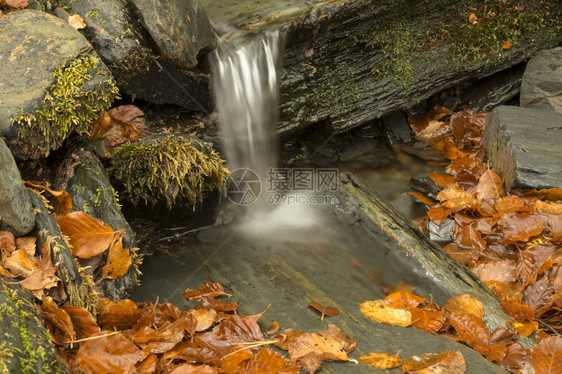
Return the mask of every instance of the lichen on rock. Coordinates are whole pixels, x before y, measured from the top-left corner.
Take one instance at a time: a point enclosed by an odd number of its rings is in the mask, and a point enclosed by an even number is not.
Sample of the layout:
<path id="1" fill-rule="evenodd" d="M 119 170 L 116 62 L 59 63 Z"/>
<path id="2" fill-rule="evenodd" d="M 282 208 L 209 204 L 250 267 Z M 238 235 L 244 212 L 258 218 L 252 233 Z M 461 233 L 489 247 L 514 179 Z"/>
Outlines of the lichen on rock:
<path id="1" fill-rule="evenodd" d="M 84 55 L 76 58 L 67 65 L 58 67 L 53 74 L 55 82 L 47 92 L 40 107 L 31 114 L 21 114 L 14 119 L 19 137 L 24 140 L 28 146 L 25 153 L 37 158 L 42 152 L 45 157 L 52 151 L 60 147 L 65 139 L 73 132 L 83 134 L 88 132 L 90 122 L 99 116 L 102 110 L 107 109 L 119 95 L 117 87 L 107 71 L 98 70 L 99 59 L 91 55 Z M 84 90 L 85 84 L 93 78 L 92 74 L 105 77 L 93 90 Z"/>
<path id="2" fill-rule="evenodd" d="M 117 188 L 126 195 L 128 201 L 134 204 L 156 205 L 163 202 L 169 209 L 178 204 L 190 207 L 194 209 L 198 202 L 202 202 L 204 192 L 223 188 L 228 171 L 224 166 L 224 162 L 209 144 L 200 141 L 194 137 L 181 134 L 167 134 L 148 137 L 139 142 L 126 144 L 117 149 L 111 159 L 110 174 L 117 183 Z"/>

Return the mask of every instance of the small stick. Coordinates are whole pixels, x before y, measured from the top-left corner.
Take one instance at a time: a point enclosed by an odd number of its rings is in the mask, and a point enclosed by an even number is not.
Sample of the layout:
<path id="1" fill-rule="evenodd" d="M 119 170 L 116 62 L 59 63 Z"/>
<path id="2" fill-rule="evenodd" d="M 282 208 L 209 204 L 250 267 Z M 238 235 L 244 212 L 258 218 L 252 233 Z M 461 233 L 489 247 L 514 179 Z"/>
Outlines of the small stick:
<path id="1" fill-rule="evenodd" d="M 237 345 L 247 345 L 247 347 L 244 347 L 236 350 L 222 357 L 221 360 L 237 353 L 244 350 L 249 349 L 260 346 L 268 345 L 277 343 L 280 341 L 276 340 L 268 340 L 270 341 L 253 342 L 241 343 L 237 343 Z"/>

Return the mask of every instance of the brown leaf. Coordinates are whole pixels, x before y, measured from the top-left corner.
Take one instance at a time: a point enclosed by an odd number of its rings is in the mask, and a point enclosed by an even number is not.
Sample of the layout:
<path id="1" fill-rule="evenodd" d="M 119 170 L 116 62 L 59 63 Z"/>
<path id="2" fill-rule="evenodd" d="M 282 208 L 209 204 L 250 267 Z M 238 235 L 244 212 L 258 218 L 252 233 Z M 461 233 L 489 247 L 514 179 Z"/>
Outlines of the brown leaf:
<path id="1" fill-rule="evenodd" d="M 204 331 L 212 327 L 217 320 L 217 312 L 213 309 L 208 310 L 206 309 L 202 309 L 200 310 L 191 310 L 190 313 L 194 316 L 196 320 L 196 324 L 195 331 L 198 332 Z"/>
<path id="2" fill-rule="evenodd" d="M 0 7 L 3 6 L 7 6 L 14 10 L 19 9 L 29 8 L 29 4 L 24 0 L 4 0 L 0 1 Z"/>
<path id="3" fill-rule="evenodd" d="M 471 347 L 480 346 L 487 346 L 490 341 L 490 334 L 486 326 L 480 317 L 478 317 L 472 314 L 460 313 L 452 313 L 449 318 L 451 324 L 465 343 Z"/>
<path id="4" fill-rule="evenodd" d="M 527 190 L 523 192 L 523 196 L 531 196 L 540 198 L 545 200 L 556 201 L 562 201 L 562 189 L 557 188 L 553 188 L 551 189 L 547 189 L 537 190 L 535 189 L 531 190 Z"/>
<path id="5" fill-rule="evenodd" d="M 483 355 L 489 360 L 495 362 L 499 362 L 505 359 L 508 350 L 507 347 L 507 343 L 502 341 L 502 342 L 485 346 L 476 346 L 475 348 L 479 353 Z"/>
<path id="6" fill-rule="evenodd" d="M 226 302 L 222 300 L 213 298 L 204 298 L 200 300 L 201 304 L 200 307 L 207 309 L 213 309 L 219 312 L 229 312 L 234 311 L 238 308 L 238 304 L 234 301 L 230 302 Z"/>
<path id="7" fill-rule="evenodd" d="M 514 370 L 518 370 L 522 368 L 527 360 L 528 354 L 527 350 L 522 347 L 519 343 L 510 343 L 507 347 L 507 353 L 505 358 L 498 363 L 503 368 L 509 371 L 513 372 Z"/>
<path id="8" fill-rule="evenodd" d="M 29 278 L 33 273 L 34 271 L 39 269 L 39 264 L 34 257 L 30 257 L 24 249 L 19 249 L 21 250 L 16 250 L 8 257 L 4 259 L 3 265 L 11 274 L 25 278 Z"/>
<path id="9" fill-rule="evenodd" d="M 390 294 L 381 300 L 382 304 L 395 308 L 402 309 L 416 308 L 420 304 L 426 302 L 426 299 L 422 297 L 408 292 L 402 291 L 397 291 Z"/>
<path id="10" fill-rule="evenodd" d="M 325 337 L 321 335 L 312 333 L 304 333 L 296 339 L 289 345 L 288 349 L 291 361 L 299 363 L 304 370 L 313 373 L 319 369 L 324 361 L 330 360 L 347 361 L 348 357 L 346 352 L 338 341 L 331 337 Z"/>
<path id="11" fill-rule="evenodd" d="M 535 312 L 535 317 L 540 318 L 543 312 L 547 310 L 553 305 L 554 301 L 552 298 L 555 292 L 553 285 L 546 277 L 544 277 L 532 284 L 526 287 L 523 293 L 523 297 L 522 302 L 532 308 Z"/>
<path id="12" fill-rule="evenodd" d="M 107 138 L 111 146 L 116 146 L 121 144 L 139 140 L 150 134 L 146 129 L 147 125 L 144 117 L 144 113 L 137 107 L 133 105 L 122 105 L 102 114 L 97 120 L 92 122 L 92 129 L 90 139 L 92 141 L 103 137 Z"/>
<path id="13" fill-rule="evenodd" d="M 435 201 L 419 192 L 408 192 L 407 195 L 411 196 L 414 200 L 415 201 L 422 203 L 429 206 L 435 205 Z"/>
<path id="14" fill-rule="evenodd" d="M 427 214 L 431 220 L 437 224 L 437 225 L 441 226 L 445 221 L 451 214 L 452 213 L 452 209 L 439 205 L 430 208 Z"/>
<path id="15" fill-rule="evenodd" d="M 70 195 L 67 191 L 61 190 L 53 190 L 49 188 L 49 183 L 47 182 L 42 183 L 38 182 L 24 181 L 25 185 L 39 191 L 43 191 L 47 192 L 50 196 L 49 201 L 53 208 L 52 215 L 55 219 L 66 215 L 70 212 L 72 205 L 72 199 Z"/>
<path id="16" fill-rule="evenodd" d="M 402 365 L 403 361 L 398 354 L 393 355 L 386 353 L 382 353 L 372 352 L 359 358 L 360 362 L 368 365 L 376 369 L 383 370 L 394 368 Z"/>
<path id="17" fill-rule="evenodd" d="M 91 314 L 86 308 L 68 305 L 64 305 L 60 308 L 68 314 L 71 320 L 78 339 L 88 338 L 101 332 L 101 330 L 97 323 Z"/>
<path id="18" fill-rule="evenodd" d="M 77 257 L 84 258 L 89 258 L 97 255 L 105 251 L 111 244 L 114 238 L 114 232 L 111 227 L 99 220 L 88 215 L 81 211 L 77 211 L 60 218 L 57 221 L 63 233 L 69 237 L 72 248 L 72 254 Z"/>
<path id="19" fill-rule="evenodd" d="M 106 264 L 103 268 L 102 275 L 102 279 L 116 279 L 124 276 L 127 272 L 132 262 L 130 253 L 128 249 L 124 249 L 122 243 L 122 236 L 117 239 L 113 241 L 110 247 L 108 256 Z"/>
<path id="20" fill-rule="evenodd" d="M 58 307 L 53 301 L 51 297 L 43 296 L 42 299 L 42 303 L 39 307 L 39 311 L 43 314 L 44 318 L 50 322 L 56 328 L 56 333 L 51 335 L 56 343 L 60 344 L 76 340 L 76 335 L 71 318 L 66 311 Z"/>
<path id="21" fill-rule="evenodd" d="M 248 362 L 244 372 L 244 374 L 261 374 L 268 373 L 291 374 L 297 374 L 301 371 L 299 367 L 284 357 L 270 349 L 263 348 Z"/>
<path id="22" fill-rule="evenodd" d="M 475 229 L 473 224 L 471 224 L 466 226 L 459 231 L 454 234 L 455 243 L 460 247 L 464 249 L 476 249 L 482 251 L 486 248 L 487 242 L 483 239 L 481 234 Z"/>
<path id="23" fill-rule="evenodd" d="M 562 204 L 557 202 L 547 201 L 538 200 L 534 201 L 533 205 L 537 210 L 537 211 L 541 213 L 552 214 L 562 214 Z"/>
<path id="24" fill-rule="evenodd" d="M 366 316 L 376 322 L 405 327 L 412 324 L 412 314 L 408 310 L 393 308 L 385 305 L 379 300 L 375 301 L 366 301 L 360 304 L 360 311 Z"/>
<path id="25" fill-rule="evenodd" d="M 273 321 L 268 329 L 265 333 L 266 336 L 271 336 L 277 333 L 280 329 L 280 325 L 277 321 Z"/>
<path id="26" fill-rule="evenodd" d="M 219 358 L 213 350 L 198 339 L 197 337 L 194 342 L 182 341 L 172 349 L 162 355 L 161 363 L 165 366 L 171 365 L 174 361 L 178 360 L 192 362 L 197 362 L 217 366 L 221 365 Z"/>
<path id="27" fill-rule="evenodd" d="M 495 173 L 492 169 L 488 169 L 481 177 L 476 187 L 476 195 L 478 200 L 481 201 L 486 199 L 490 199 L 494 200 L 499 198 L 505 196 L 505 191 L 502 180 L 499 175 Z"/>
<path id="28" fill-rule="evenodd" d="M 99 335 L 108 335 L 97 339 L 83 342 L 77 352 L 72 364 L 85 373 L 103 373 L 124 374 L 134 372 L 135 364 L 144 359 L 145 354 L 135 346 L 136 345 L 120 333 L 109 335 L 104 331 Z"/>
<path id="29" fill-rule="evenodd" d="M 440 330 L 443 326 L 446 320 L 446 316 L 443 311 L 439 311 L 423 310 L 415 308 L 410 309 L 412 316 L 413 326 L 418 329 L 423 330 L 429 333 L 435 333 Z"/>
<path id="30" fill-rule="evenodd" d="M 100 300 L 98 307 L 97 321 L 102 328 L 106 330 L 118 329 L 119 330 L 131 328 L 139 318 L 141 313 L 137 306 L 133 301 L 126 299 L 116 302 L 104 298 Z"/>
<path id="31" fill-rule="evenodd" d="M 507 240 L 526 242 L 532 237 L 540 234 L 543 230 L 545 226 L 543 221 L 540 217 L 526 213 L 509 212 L 501 216 L 497 224 L 497 226 Z"/>
<path id="32" fill-rule="evenodd" d="M 0 231 L 0 249 L 3 256 L 9 256 L 16 248 L 14 235 L 10 232 L 4 231 Z"/>
<path id="33" fill-rule="evenodd" d="M 233 374 L 238 373 L 243 370 L 249 360 L 253 358 L 253 354 L 250 349 L 245 349 L 236 351 L 220 359 L 220 365 L 223 371 L 227 374 Z"/>
<path id="34" fill-rule="evenodd" d="M 515 321 L 514 326 L 517 332 L 520 337 L 525 337 L 530 335 L 537 331 L 539 327 L 539 325 L 537 321 L 527 321 L 525 322 L 516 322 Z"/>
<path id="35" fill-rule="evenodd" d="M 532 321 L 534 318 L 534 313 L 532 309 L 528 306 L 515 301 L 509 300 L 505 300 L 500 304 L 503 310 L 509 317 L 513 318 L 516 322 Z"/>
<path id="36" fill-rule="evenodd" d="M 418 356 L 412 356 L 402 365 L 402 370 L 407 373 L 430 374 L 462 374 L 466 372 L 466 364 L 461 352 L 457 351 L 455 352 L 451 350 L 438 354 L 429 353 Z"/>
<path id="37" fill-rule="evenodd" d="M 181 364 L 174 368 L 174 370 L 169 374 L 219 374 L 213 367 L 206 365 Z"/>
<path id="38" fill-rule="evenodd" d="M 493 281 L 497 281 L 508 284 L 516 280 L 516 269 L 515 262 L 511 260 L 501 260 L 497 261 L 493 261 L 486 263 L 481 263 L 471 269 L 475 274 L 479 276 L 482 281 L 486 282 Z"/>
<path id="39" fill-rule="evenodd" d="M 438 120 L 452 113 L 448 108 L 437 106 L 432 109 L 420 117 L 415 117 L 413 116 L 408 118 L 408 122 L 416 134 L 424 130 L 428 125 L 430 121 Z"/>
<path id="40" fill-rule="evenodd" d="M 313 303 L 309 303 L 309 306 L 321 313 L 322 317 L 321 316 L 321 320 L 324 320 L 324 316 L 332 317 L 335 316 L 339 314 L 339 310 L 336 308 L 329 306 L 324 306 L 319 303 L 315 302 L 311 302 Z"/>
<path id="41" fill-rule="evenodd" d="M 16 249 L 23 249 L 27 253 L 29 257 L 34 257 L 36 252 L 36 243 L 37 239 L 34 237 L 22 237 L 16 239 Z"/>
<path id="42" fill-rule="evenodd" d="M 319 335 L 326 337 L 330 337 L 338 341 L 346 353 L 350 353 L 354 351 L 356 347 L 356 340 L 348 338 L 346 334 L 341 331 L 338 327 L 332 324 L 327 324 L 327 329 L 323 331 L 318 332 Z"/>
<path id="43" fill-rule="evenodd" d="M 535 370 L 535 374 L 562 374 L 562 338 L 559 336 L 551 336 L 543 340 L 534 347 L 531 353 L 530 362 Z"/>
<path id="44" fill-rule="evenodd" d="M 495 209 L 500 213 L 506 213 L 512 211 L 527 212 L 531 209 L 528 208 L 526 200 L 518 196 L 514 195 L 509 195 L 495 200 L 494 205 Z"/>
<path id="45" fill-rule="evenodd" d="M 156 329 L 146 326 L 127 332 L 126 336 L 144 350 L 154 354 L 160 354 L 168 351 L 175 347 L 183 339 L 185 335 L 186 318 L 181 318 L 173 322 L 166 321 L 161 326 Z"/>
<path id="46" fill-rule="evenodd" d="M 472 314 L 478 317 L 482 318 L 484 315 L 484 311 L 483 304 L 477 299 L 468 294 L 464 293 L 452 298 L 446 300 L 446 305 L 443 307 L 447 310 L 452 313 L 465 313 Z"/>
<path id="47" fill-rule="evenodd" d="M 435 171 L 430 176 L 429 174 L 429 178 L 433 180 L 437 185 L 441 187 L 446 188 L 450 185 L 455 184 L 455 179 L 453 176 L 449 175 L 440 174 Z"/>
<path id="48" fill-rule="evenodd" d="M 198 337 L 205 345 L 213 350 L 219 358 L 233 351 L 232 345 L 242 343 L 258 342 L 265 339 L 256 318 L 252 316 L 243 316 L 233 315 L 228 317 L 215 326 L 212 331 L 206 333 Z"/>
<path id="49" fill-rule="evenodd" d="M 438 194 L 437 199 L 442 202 L 442 205 L 453 210 L 459 211 L 460 210 L 465 210 L 476 209 L 478 206 L 478 202 L 471 194 L 456 187 L 450 187 L 445 189 Z"/>
<path id="50" fill-rule="evenodd" d="M 135 368 L 137 373 L 148 374 L 156 373 L 158 361 L 158 356 L 153 354 L 149 354 L 144 360 L 136 364 Z"/>
<path id="51" fill-rule="evenodd" d="M 274 345 L 284 350 L 288 350 L 289 344 L 290 344 L 305 332 L 301 331 L 302 330 L 294 331 L 294 329 L 286 329 L 283 333 L 272 336 L 271 339 L 279 342 L 274 344 Z"/>
<path id="52" fill-rule="evenodd" d="M 219 283 L 215 283 L 206 281 L 204 286 L 198 287 L 200 288 L 196 290 L 192 289 L 187 289 L 184 294 L 184 297 L 189 300 L 193 300 L 197 301 L 206 298 L 214 298 L 223 295 L 228 295 L 224 290 L 223 286 Z"/>

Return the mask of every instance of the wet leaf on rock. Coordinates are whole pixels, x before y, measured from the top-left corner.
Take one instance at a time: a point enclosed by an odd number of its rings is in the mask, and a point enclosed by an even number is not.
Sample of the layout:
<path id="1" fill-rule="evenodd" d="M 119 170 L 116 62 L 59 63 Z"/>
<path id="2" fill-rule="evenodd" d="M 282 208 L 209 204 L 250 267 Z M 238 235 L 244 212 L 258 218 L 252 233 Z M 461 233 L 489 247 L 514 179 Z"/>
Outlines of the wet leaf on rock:
<path id="1" fill-rule="evenodd" d="M 107 225 L 103 222 L 81 211 L 69 213 L 65 216 L 58 219 L 58 223 L 63 233 L 68 236 L 72 247 L 72 254 L 77 257 L 83 258 L 87 258 L 95 256 L 105 251 L 111 244 L 114 238 L 114 232 L 111 227 Z"/>
<path id="2" fill-rule="evenodd" d="M 444 307 L 446 310 L 452 313 L 463 313 L 472 314 L 480 318 L 484 317 L 484 310 L 483 305 L 478 299 L 468 294 L 464 293 L 454 297 L 446 300 L 446 304 Z"/>
<path id="3" fill-rule="evenodd" d="M 439 354 L 435 354 L 429 353 L 418 356 L 413 356 L 404 362 L 402 369 L 405 373 L 436 374 L 462 374 L 466 372 L 466 363 L 460 351 L 453 352 L 455 351 L 450 350 Z"/>
<path id="4" fill-rule="evenodd" d="M 370 319 L 376 322 L 405 327 L 412 324 L 412 315 L 409 311 L 402 309 L 390 307 L 385 305 L 379 300 L 375 301 L 366 301 L 360 304 L 361 312 Z"/>
<path id="5" fill-rule="evenodd" d="M 399 356 L 399 354 L 391 355 L 393 354 L 372 352 L 368 354 L 364 355 L 359 358 L 360 362 L 368 365 L 376 369 L 383 370 L 394 368 L 402 365 L 403 361 Z"/>

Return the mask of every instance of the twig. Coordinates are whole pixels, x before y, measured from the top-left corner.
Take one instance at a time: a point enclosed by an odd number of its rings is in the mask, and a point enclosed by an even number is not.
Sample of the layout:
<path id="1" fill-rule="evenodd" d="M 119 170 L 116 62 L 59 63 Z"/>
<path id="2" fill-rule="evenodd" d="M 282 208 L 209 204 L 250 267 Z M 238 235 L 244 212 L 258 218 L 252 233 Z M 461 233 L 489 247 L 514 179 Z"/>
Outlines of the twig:
<path id="1" fill-rule="evenodd" d="M 247 346 L 236 350 L 222 357 L 221 360 L 237 353 L 244 350 L 266 345 L 274 344 L 280 342 L 277 340 L 268 340 L 270 341 L 252 342 L 240 343 L 236 343 L 236 345 L 247 345 Z"/>
<path id="2" fill-rule="evenodd" d="M 63 343 L 66 344 L 71 344 L 80 343 L 86 341 L 95 340 L 101 338 L 118 334 L 121 331 L 115 331 L 107 334 L 90 337 L 76 340 L 65 342 Z"/>

